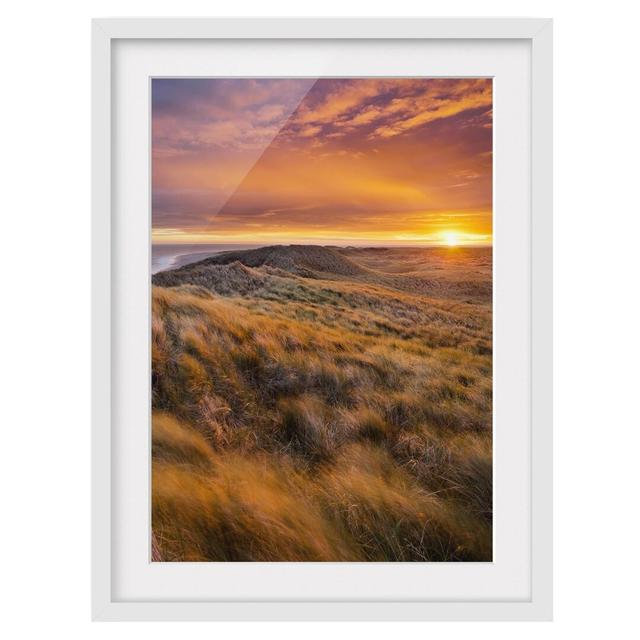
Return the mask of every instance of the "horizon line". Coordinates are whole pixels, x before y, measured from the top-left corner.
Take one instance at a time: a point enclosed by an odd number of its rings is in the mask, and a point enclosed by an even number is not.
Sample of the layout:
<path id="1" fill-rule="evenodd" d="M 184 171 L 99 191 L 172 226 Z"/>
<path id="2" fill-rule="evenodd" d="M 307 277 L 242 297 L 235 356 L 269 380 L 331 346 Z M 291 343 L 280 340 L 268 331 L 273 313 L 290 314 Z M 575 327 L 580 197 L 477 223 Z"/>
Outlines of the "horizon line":
<path id="1" fill-rule="evenodd" d="M 278 246 L 309 246 L 332 247 L 349 248 L 347 247 L 362 248 L 416 248 L 447 247 L 451 248 L 460 247 L 486 248 L 493 247 L 493 241 L 489 242 L 470 242 L 460 241 L 453 245 L 446 242 L 433 242 L 413 243 L 405 242 L 385 243 L 375 242 L 369 243 L 360 241 L 356 242 L 309 242 L 299 241 L 277 242 L 254 242 L 242 241 L 222 242 L 200 241 L 174 241 L 158 240 L 152 238 L 150 243 L 154 246 L 209 246 L 213 245 L 218 246 L 229 246 L 242 245 L 259 247 Z"/>

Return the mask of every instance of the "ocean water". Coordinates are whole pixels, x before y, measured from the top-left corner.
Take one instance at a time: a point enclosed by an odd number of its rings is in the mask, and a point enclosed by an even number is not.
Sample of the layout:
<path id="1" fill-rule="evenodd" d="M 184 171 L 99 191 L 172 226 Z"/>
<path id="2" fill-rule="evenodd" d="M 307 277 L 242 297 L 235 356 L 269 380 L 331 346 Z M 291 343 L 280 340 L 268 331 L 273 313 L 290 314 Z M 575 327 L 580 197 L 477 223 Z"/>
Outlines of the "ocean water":
<path id="1" fill-rule="evenodd" d="M 257 244 L 152 244 L 152 274 L 183 266 L 192 263 L 199 261 L 223 251 L 243 250 L 257 248 L 265 245 Z"/>

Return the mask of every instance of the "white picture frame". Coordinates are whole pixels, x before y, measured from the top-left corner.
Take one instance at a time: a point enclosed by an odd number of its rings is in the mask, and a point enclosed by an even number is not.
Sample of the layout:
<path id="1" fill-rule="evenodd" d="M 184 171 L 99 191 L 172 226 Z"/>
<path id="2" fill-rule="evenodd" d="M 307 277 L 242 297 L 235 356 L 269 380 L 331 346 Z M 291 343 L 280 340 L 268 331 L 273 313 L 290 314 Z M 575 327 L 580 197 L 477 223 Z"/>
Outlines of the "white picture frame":
<path id="1" fill-rule="evenodd" d="M 552 224 L 552 20 L 496 18 L 478 19 L 145 19 L 137 19 L 96 19 L 93 23 L 93 65 L 92 98 L 93 129 L 92 172 L 93 327 L 92 398 L 92 468 L 93 616 L 95 620 L 318 620 L 549 620 L 552 615 Z M 114 456 L 114 426 L 127 407 L 118 405 L 112 389 L 116 370 L 113 351 L 121 324 L 115 314 L 113 301 L 123 284 L 118 236 L 112 228 L 118 204 L 113 195 L 115 167 L 114 99 L 116 47 L 118 42 L 160 41 L 238 41 L 249 44 L 253 40 L 386 41 L 519 41 L 530 47 L 529 158 L 528 228 L 529 320 L 529 369 L 527 373 L 530 405 L 524 408 L 530 422 L 528 531 L 527 546 L 527 597 L 482 598 L 480 594 L 461 600 L 450 597 L 343 598 L 299 599 L 240 597 L 209 599 L 179 593 L 166 597 L 118 597 L 114 576 L 118 559 L 113 546 L 123 538 L 114 519 L 122 492 L 116 490 L 119 459 Z M 396 581 L 406 569 L 394 567 Z"/>

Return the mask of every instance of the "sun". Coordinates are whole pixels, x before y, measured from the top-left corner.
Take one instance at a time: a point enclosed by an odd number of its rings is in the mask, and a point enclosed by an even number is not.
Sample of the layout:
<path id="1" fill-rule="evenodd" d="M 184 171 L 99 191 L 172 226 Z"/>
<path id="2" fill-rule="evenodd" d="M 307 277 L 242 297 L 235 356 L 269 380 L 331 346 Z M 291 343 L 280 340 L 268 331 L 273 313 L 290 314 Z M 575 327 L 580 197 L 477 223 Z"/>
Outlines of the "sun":
<path id="1" fill-rule="evenodd" d="M 445 245 L 452 247 L 458 246 L 459 242 L 459 237 L 457 233 L 451 231 L 447 231 L 442 233 L 443 240 Z"/>

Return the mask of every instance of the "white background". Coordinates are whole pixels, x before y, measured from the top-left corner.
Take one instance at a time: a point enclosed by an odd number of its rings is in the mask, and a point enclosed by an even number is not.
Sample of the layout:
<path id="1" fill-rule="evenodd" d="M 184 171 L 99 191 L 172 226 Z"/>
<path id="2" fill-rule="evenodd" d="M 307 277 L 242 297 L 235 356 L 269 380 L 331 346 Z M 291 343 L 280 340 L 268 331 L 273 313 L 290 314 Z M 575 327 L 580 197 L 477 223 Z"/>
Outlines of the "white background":
<path id="1" fill-rule="evenodd" d="M 6 637 L 129 638 L 221 637 L 314 638 L 430 634 L 443 638 L 557 638 L 598 636 L 629 637 L 637 627 L 638 539 L 639 370 L 638 240 L 640 235 L 638 182 L 640 136 L 637 27 L 628 2 L 471 2 L 346 2 L 234 2 L 227 15 L 232 15 L 335 15 L 431 15 L 538 16 L 555 18 L 556 69 L 555 328 L 556 347 L 555 474 L 555 623 L 436 623 L 426 627 L 411 623 L 392 630 L 391 624 L 310 626 L 301 624 L 229 625 L 166 623 L 91 624 L 89 605 L 89 135 L 89 17 L 117 15 L 222 15 L 225 9 L 210 2 L 112 0 L 108 2 L 25 2 L 4 8 L 0 33 L 0 170 L 2 189 L 0 211 L 0 363 L 2 414 L 0 477 L 1 627 Z"/>

